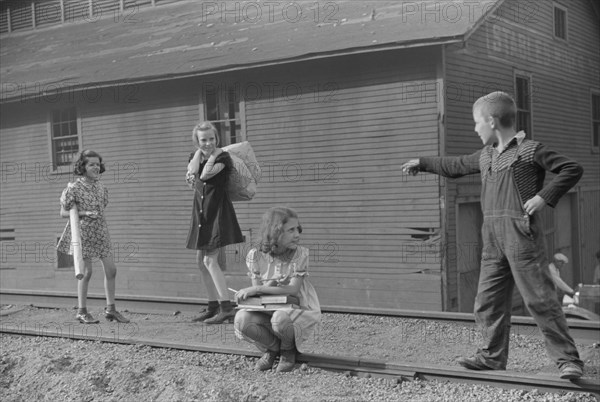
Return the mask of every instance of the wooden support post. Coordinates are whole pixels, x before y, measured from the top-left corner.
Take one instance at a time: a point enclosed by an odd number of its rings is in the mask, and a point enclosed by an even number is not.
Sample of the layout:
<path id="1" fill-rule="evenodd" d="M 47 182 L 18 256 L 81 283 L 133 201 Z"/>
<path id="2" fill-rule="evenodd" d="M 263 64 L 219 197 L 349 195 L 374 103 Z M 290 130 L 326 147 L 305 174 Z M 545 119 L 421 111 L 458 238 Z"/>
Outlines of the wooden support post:
<path id="1" fill-rule="evenodd" d="M 11 16 L 11 11 L 10 7 L 7 7 L 7 28 L 9 33 L 13 32 L 12 31 Z"/>
<path id="2" fill-rule="evenodd" d="M 36 16 L 35 3 L 33 0 L 31 3 L 31 12 L 32 28 L 35 29 L 36 27 Z"/>

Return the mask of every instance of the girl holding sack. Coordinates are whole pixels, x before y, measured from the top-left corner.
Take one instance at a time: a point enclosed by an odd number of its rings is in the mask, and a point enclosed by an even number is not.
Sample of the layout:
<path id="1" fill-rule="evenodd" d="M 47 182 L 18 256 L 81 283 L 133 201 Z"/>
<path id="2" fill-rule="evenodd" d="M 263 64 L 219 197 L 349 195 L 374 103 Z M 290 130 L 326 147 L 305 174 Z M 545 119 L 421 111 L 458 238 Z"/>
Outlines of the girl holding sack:
<path id="1" fill-rule="evenodd" d="M 232 202 L 227 191 L 228 179 L 234 163 L 228 153 L 219 148 L 219 137 L 216 127 L 209 122 L 203 122 L 194 127 L 192 139 L 197 149 L 189 161 L 186 180 L 194 192 L 192 217 L 186 247 L 197 251 L 197 263 L 208 295 L 208 308 L 192 321 L 197 322 L 204 322 L 208 324 L 217 324 L 233 320 L 235 311 L 230 301 L 225 277 L 218 262 L 219 249 L 230 244 L 241 243 L 244 239 L 239 226 Z"/>

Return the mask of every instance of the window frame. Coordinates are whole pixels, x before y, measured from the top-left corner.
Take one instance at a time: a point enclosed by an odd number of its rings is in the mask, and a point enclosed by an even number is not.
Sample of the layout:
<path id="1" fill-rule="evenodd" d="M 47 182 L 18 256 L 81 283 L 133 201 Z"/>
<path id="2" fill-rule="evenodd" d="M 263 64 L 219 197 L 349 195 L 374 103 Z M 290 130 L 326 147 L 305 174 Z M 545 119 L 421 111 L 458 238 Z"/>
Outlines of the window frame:
<path id="1" fill-rule="evenodd" d="M 568 9 L 562 5 L 557 3 L 553 3 L 553 15 L 552 34 L 554 38 L 563 41 L 568 42 L 569 37 L 568 33 L 569 29 L 568 18 Z M 564 15 L 564 37 L 558 36 L 557 31 L 558 26 L 557 23 L 557 11 L 561 11 Z"/>
<path id="2" fill-rule="evenodd" d="M 225 82 L 216 86 L 217 102 L 220 109 L 230 106 L 230 99 L 226 98 L 231 92 L 229 91 L 234 91 L 235 100 L 238 102 L 238 111 L 240 128 L 233 142 L 229 133 L 219 127 L 223 123 L 234 121 L 237 122 L 238 118 L 233 119 L 220 117 L 219 119 L 209 120 L 207 108 L 208 106 L 207 93 L 210 88 L 215 88 L 215 85 L 203 85 L 200 95 L 199 114 L 200 121 L 209 121 L 217 126 L 219 133 L 220 147 L 226 146 L 235 143 L 246 141 L 247 137 L 246 132 L 245 103 L 240 90 L 241 85 L 237 82 Z"/>
<path id="3" fill-rule="evenodd" d="M 72 160 L 66 164 L 58 164 L 57 152 L 55 150 L 55 144 L 57 140 L 54 136 L 53 125 L 54 127 L 54 113 L 57 111 L 62 112 L 69 109 L 74 109 L 75 115 L 75 119 L 77 130 L 77 135 L 72 137 L 77 139 L 77 151 L 74 153 L 80 152 L 83 148 L 81 124 L 81 119 L 79 109 L 75 106 L 70 105 L 68 106 L 62 106 L 54 108 L 48 111 L 47 116 L 47 127 L 49 151 L 49 160 L 52 167 L 52 173 L 70 173 L 70 167 L 73 161 Z"/>
<path id="4" fill-rule="evenodd" d="M 590 92 L 590 141 L 590 148 L 593 153 L 600 153 L 600 89 L 592 89 Z M 594 100 L 595 96 L 597 99 L 598 116 L 594 116 Z M 594 130 L 596 125 L 598 126 L 597 137 L 597 143 L 595 146 L 594 143 L 595 135 Z"/>
<path id="5" fill-rule="evenodd" d="M 533 114 L 533 100 L 532 102 L 533 94 L 533 83 L 532 74 L 522 71 L 515 70 L 513 82 L 514 87 L 515 101 L 517 108 L 517 113 L 515 123 L 515 127 L 517 131 L 524 130 L 527 138 L 534 139 Z M 520 99 L 518 88 L 518 80 L 520 79 L 526 80 L 527 84 L 527 97 L 528 95 L 527 103 L 528 109 L 523 109 L 519 103 Z M 529 117 L 528 125 L 527 129 L 518 126 L 520 121 L 519 117 L 523 113 L 527 113 Z"/>

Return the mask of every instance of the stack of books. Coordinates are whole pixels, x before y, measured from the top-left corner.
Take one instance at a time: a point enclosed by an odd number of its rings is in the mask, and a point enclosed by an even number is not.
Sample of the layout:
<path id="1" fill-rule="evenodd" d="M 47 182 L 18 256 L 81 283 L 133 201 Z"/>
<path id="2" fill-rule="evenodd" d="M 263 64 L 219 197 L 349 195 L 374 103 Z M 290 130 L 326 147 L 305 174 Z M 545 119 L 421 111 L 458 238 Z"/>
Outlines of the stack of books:
<path id="1" fill-rule="evenodd" d="M 290 308 L 299 309 L 299 300 L 296 296 L 288 295 L 263 295 L 261 296 L 257 296 L 249 297 L 244 300 L 236 300 L 238 309 L 253 309 L 271 311 L 286 308 Z"/>

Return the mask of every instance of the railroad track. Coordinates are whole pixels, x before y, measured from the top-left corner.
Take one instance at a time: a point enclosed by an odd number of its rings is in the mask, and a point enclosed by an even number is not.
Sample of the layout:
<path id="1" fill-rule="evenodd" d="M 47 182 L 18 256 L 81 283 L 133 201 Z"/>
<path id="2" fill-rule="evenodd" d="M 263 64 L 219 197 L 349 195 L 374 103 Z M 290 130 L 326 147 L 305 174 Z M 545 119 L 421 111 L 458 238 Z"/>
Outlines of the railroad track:
<path id="1" fill-rule="evenodd" d="M 304 353 L 298 356 L 297 361 L 313 367 L 344 373 L 349 376 L 370 377 L 382 377 L 399 382 L 408 381 L 416 379 L 446 381 L 494 386 L 509 389 L 539 390 L 545 392 L 579 392 L 594 393 L 600 401 L 600 382 L 586 379 L 575 381 L 561 380 L 554 375 L 533 375 L 513 372 L 495 371 L 472 371 L 464 369 L 440 366 L 413 364 L 406 364 L 381 360 L 350 357 L 320 355 Z M 20 328 L 6 328 L 2 326 L 0 333 L 4 335 L 45 337 L 62 338 L 129 345 L 141 345 L 156 348 L 239 355 L 249 357 L 260 357 L 260 352 L 209 344 L 186 344 L 153 340 L 144 338 L 122 338 L 97 335 L 93 336 L 88 336 L 81 334 L 46 331 L 42 332 Z M 123 330 L 127 332 L 125 323 Z"/>
<path id="2" fill-rule="evenodd" d="M 475 325 L 473 314 L 464 313 L 387 309 L 375 309 L 335 306 L 322 306 L 322 311 L 329 313 L 367 314 L 431 320 L 459 322 L 465 325 Z M 74 307 L 77 303 L 76 295 L 63 292 L 23 290 L 0 290 L 0 300 L 2 304 L 31 305 L 41 307 Z M 129 296 L 118 298 L 118 304 L 126 306 L 130 311 L 159 313 L 181 311 L 196 311 L 201 301 L 197 299 L 159 297 Z M 600 338 L 600 322 L 596 322 L 573 319 L 568 319 L 570 333 L 577 342 L 584 343 L 597 343 Z M 533 319 L 525 316 L 513 316 L 511 322 L 515 332 L 520 334 L 539 335 L 539 331 Z M 95 302 L 99 306 L 103 306 L 105 302 L 105 296 L 101 294 L 88 294 L 88 305 L 93 306 Z"/>

